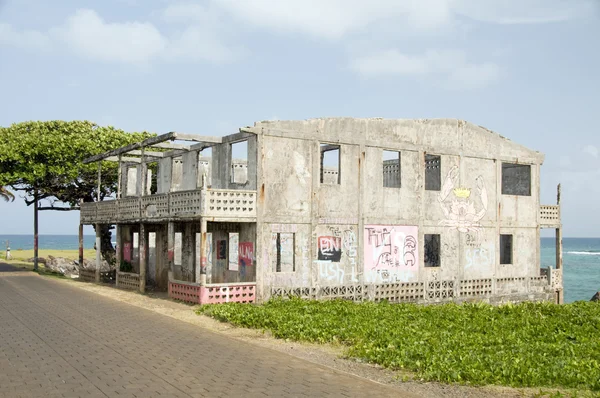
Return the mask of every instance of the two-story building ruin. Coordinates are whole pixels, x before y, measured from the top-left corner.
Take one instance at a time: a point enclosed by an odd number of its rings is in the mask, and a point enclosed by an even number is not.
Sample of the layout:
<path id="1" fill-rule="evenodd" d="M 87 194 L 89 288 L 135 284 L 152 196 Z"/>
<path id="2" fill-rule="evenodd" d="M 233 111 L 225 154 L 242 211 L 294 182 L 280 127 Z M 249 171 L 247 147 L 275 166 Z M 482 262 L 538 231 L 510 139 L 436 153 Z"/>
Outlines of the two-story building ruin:
<path id="1" fill-rule="evenodd" d="M 422 302 L 481 300 L 492 302 L 535 300 L 562 301 L 562 258 L 560 205 L 540 206 L 540 168 L 545 157 L 475 124 L 453 119 L 405 120 L 329 118 L 303 121 L 266 121 L 241 129 L 239 133 L 220 138 L 169 133 L 92 157 L 85 162 L 119 161 L 119 192 L 116 200 L 82 204 L 81 224 L 115 224 L 117 240 L 117 286 L 145 290 L 147 283 L 168 291 L 171 297 L 197 303 L 265 301 L 271 297 L 294 295 L 306 298 L 334 298 Z M 556 229 L 556 267 L 540 269 L 540 229 Z"/>

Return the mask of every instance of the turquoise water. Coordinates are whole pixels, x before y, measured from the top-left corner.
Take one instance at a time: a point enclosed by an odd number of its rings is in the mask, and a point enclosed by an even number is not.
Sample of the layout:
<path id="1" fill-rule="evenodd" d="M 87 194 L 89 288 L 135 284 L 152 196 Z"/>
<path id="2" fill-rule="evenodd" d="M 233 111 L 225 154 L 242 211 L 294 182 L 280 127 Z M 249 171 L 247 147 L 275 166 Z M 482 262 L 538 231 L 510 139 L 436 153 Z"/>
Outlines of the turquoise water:
<path id="1" fill-rule="evenodd" d="M 600 288 L 600 238 L 563 238 L 563 258 L 565 298 L 565 302 L 571 302 L 581 300 L 589 300 Z M 78 235 L 39 235 L 39 248 L 47 249 L 78 250 Z M 0 250 L 4 250 L 6 240 L 10 240 L 10 246 L 13 251 L 20 249 L 26 250 L 33 248 L 33 238 L 29 235 L 0 235 Z M 555 262 L 555 238 L 541 238 L 541 267 L 554 266 Z M 84 236 L 84 247 L 91 250 L 94 246 L 95 236 Z"/>
<path id="2" fill-rule="evenodd" d="M 565 302 L 567 303 L 582 300 L 588 301 L 598 291 L 600 291 L 600 238 L 563 238 L 563 281 L 565 293 Z M 555 238 L 541 238 L 541 267 L 554 266 L 555 262 Z"/>

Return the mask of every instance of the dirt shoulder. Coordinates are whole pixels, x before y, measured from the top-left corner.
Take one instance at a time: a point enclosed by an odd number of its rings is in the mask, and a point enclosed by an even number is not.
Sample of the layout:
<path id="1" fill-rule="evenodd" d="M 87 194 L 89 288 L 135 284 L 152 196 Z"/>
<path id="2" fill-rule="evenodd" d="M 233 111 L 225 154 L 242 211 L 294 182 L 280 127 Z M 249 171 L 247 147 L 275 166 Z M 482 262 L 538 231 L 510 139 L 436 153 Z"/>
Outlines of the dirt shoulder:
<path id="1" fill-rule="evenodd" d="M 274 338 L 267 332 L 235 327 L 228 324 L 219 322 L 206 316 L 196 314 L 193 306 L 167 299 L 167 293 L 149 293 L 145 295 L 108 286 L 91 284 L 65 279 L 54 279 L 60 283 L 67 283 L 78 288 L 180 320 L 249 343 L 288 354 L 320 365 L 325 366 L 360 377 L 398 388 L 399 392 L 407 392 L 419 397 L 432 398 L 442 397 L 459 398 L 480 398 L 489 397 L 496 398 L 519 397 L 548 397 L 557 390 L 547 389 L 519 389 L 492 386 L 486 387 L 474 387 L 436 383 L 427 383 L 411 380 L 411 374 L 386 369 L 354 360 L 343 358 L 344 351 L 343 347 L 327 345 L 308 344 L 282 340 Z"/>

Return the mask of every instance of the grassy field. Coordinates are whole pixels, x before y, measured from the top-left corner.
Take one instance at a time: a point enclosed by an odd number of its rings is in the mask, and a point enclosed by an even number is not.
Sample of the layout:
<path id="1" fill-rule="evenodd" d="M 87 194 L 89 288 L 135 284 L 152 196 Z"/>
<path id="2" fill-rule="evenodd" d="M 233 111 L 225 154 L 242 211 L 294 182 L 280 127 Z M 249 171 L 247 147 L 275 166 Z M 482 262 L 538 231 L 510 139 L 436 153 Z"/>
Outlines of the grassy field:
<path id="1" fill-rule="evenodd" d="M 341 300 L 320 302 L 292 299 L 271 301 L 263 305 L 229 304 L 203 306 L 197 311 L 238 326 L 268 330 L 276 337 L 298 341 L 339 344 L 347 347 L 347 355 L 394 369 L 413 371 L 417 378 L 430 381 L 455 382 L 476 385 L 502 385 L 516 387 L 562 388 L 580 390 L 595 395 L 600 391 L 600 303 L 581 302 L 565 305 L 524 303 L 497 307 L 481 304 L 422 306 L 410 304 L 356 303 Z"/>
<path id="2" fill-rule="evenodd" d="M 39 257 L 46 258 L 49 256 L 65 258 L 71 260 L 77 260 L 79 255 L 77 250 L 52 250 L 40 249 L 38 252 Z M 25 263 L 29 263 L 29 259 L 33 258 L 33 249 L 29 250 L 11 250 L 12 262 Z M 96 253 L 94 249 L 86 249 L 84 252 L 84 258 L 92 260 L 95 259 Z M 6 251 L 0 251 L 0 261 L 11 263 L 11 261 L 5 261 L 6 255 Z"/>

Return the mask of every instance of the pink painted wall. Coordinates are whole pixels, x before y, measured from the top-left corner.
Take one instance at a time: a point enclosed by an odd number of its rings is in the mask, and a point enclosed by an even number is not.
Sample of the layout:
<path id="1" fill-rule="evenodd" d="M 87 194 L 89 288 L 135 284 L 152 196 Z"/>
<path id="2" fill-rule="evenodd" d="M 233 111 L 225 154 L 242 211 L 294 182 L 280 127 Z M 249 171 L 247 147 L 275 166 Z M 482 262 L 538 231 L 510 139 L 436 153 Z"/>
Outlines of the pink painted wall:
<path id="1" fill-rule="evenodd" d="M 364 268 L 365 274 L 380 271 L 388 271 L 406 273 L 414 273 L 418 272 L 419 260 L 418 227 L 414 226 L 382 225 L 366 225 L 364 233 Z"/>

